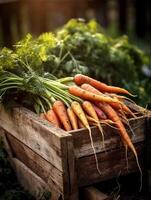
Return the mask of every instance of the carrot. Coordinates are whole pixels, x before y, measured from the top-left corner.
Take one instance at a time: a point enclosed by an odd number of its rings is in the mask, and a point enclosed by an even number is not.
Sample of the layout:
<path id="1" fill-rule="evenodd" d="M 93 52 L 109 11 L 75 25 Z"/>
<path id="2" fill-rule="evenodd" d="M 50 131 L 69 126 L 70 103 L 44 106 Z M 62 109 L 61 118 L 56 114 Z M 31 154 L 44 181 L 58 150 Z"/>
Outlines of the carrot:
<path id="1" fill-rule="evenodd" d="M 81 74 L 77 74 L 76 76 L 75 74 L 74 81 L 77 85 L 82 85 L 83 83 L 87 83 L 91 85 L 102 92 L 117 93 L 121 93 L 131 95 L 128 91 L 122 88 L 113 86 L 109 86 L 106 84 L 96 80 L 87 76 Z"/>
<path id="2" fill-rule="evenodd" d="M 54 102 L 53 105 L 53 109 L 55 112 L 61 123 L 62 123 L 65 130 L 68 131 L 72 130 L 69 118 L 67 114 L 67 111 L 65 106 L 63 102 L 59 100 L 58 100 Z"/>
<path id="3" fill-rule="evenodd" d="M 122 105 L 115 103 L 110 103 L 110 104 L 113 108 L 117 110 L 121 110 L 121 109 L 131 116 L 134 117 L 136 117 L 134 113 L 123 103 L 122 104 Z"/>
<path id="4" fill-rule="evenodd" d="M 111 103 L 110 105 L 114 108 L 120 110 L 121 110 L 121 107 L 123 111 L 124 111 L 131 116 L 135 118 L 136 117 L 134 113 L 126 106 L 122 100 L 118 99 L 118 96 L 116 95 L 114 96 L 113 94 L 113 98 L 114 98 L 122 102 L 122 105 L 115 103 Z"/>
<path id="5" fill-rule="evenodd" d="M 42 119 L 46 119 L 45 114 L 46 113 L 40 113 L 40 118 Z"/>
<path id="6" fill-rule="evenodd" d="M 86 114 L 86 117 L 90 125 L 90 121 L 91 122 L 95 123 L 96 126 L 97 121 L 93 118 L 90 116 Z"/>
<path id="7" fill-rule="evenodd" d="M 98 120 L 99 121 L 98 117 L 92 105 L 89 101 L 84 101 L 82 104 L 83 107 L 86 113 L 88 114 L 97 121 Z"/>
<path id="8" fill-rule="evenodd" d="M 96 105 L 100 105 L 99 106 L 107 115 L 110 113 L 106 112 L 109 110 L 104 108 L 107 107 L 108 107 L 110 111 L 113 111 L 115 117 L 116 115 L 118 117 L 118 121 L 120 121 L 121 122 L 120 125 L 122 123 L 119 117 L 118 116 L 114 110 L 111 106 L 105 103 L 103 104 L 99 103 Z M 101 93 L 96 89 L 90 85 L 87 84 L 83 84 L 81 87 L 85 89 L 88 89 L 86 90 L 92 92 L 97 95 Z M 136 150 L 134 150 L 134 148 L 133 144 L 131 145 L 130 145 L 133 150 L 132 150 L 135 155 L 136 155 Z M 114 118 L 110 118 L 109 116 L 109 120 L 110 119 L 114 122 L 116 122 Z M 122 127 L 124 127 L 123 125 Z M 101 105 L 103 106 L 100 106 Z"/>
<path id="9" fill-rule="evenodd" d="M 50 109 L 45 115 L 45 118 L 50 122 L 53 124 L 55 125 L 53 126 L 60 127 L 61 127 L 60 124 L 59 120 L 57 116 L 53 110 L 54 109 Z"/>
<path id="10" fill-rule="evenodd" d="M 69 117 L 72 127 L 74 130 L 78 129 L 78 124 L 77 117 L 73 111 L 71 107 L 70 107 L 68 108 L 67 109 L 68 117 Z"/>
<path id="11" fill-rule="evenodd" d="M 72 110 L 73 110 L 76 115 L 81 121 L 85 127 L 85 128 L 89 128 L 89 125 L 87 119 L 83 110 L 81 106 L 78 102 L 74 101 L 73 101 L 71 105 Z"/>
<path id="12" fill-rule="evenodd" d="M 115 121 L 115 124 L 119 131 L 120 136 L 121 136 L 125 146 L 127 145 L 132 151 L 134 153 L 136 160 L 140 173 L 141 177 L 141 184 L 140 188 L 142 188 L 142 171 L 140 167 L 139 161 L 138 160 L 138 156 L 135 148 L 124 126 L 116 112 L 110 105 L 103 103 L 104 104 L 100 103 L 99 102 L 99 107 L 106 113 L 110 120 L 111 119 L 114 123 Z"/>
<path id="13" fill-rule="evenodd" d="M 100 124 L 99 119 L 93 106 L 89 101 L 84 101 L 82 105 L 85 111 L 85 113 L 86 111 L 88 115 L 89 113 L 90 117 L 92 117 L 94 120 L 95 118 L 96 124 L 98 127 L 101 133 L 102 137 L 103 147 L 104 145 L 104 137 L 103 130 Z"/>
<path id="14" fill-rule="evenodd" d="M 119 117 L 115 111 L 110 105 L 106 104 L 99 103 L 99 107 L 107 114 L 108 118 L 112 120 L 114 122 L 115 122 L 116 125 L 120 132 L 121 137 L 124 139 L 129 147 L 133 152 L 135 156 L 137 155 L 134 145 L 133 145 L 129 136 L 127 133 L 125 128 Z"/>
<path id="15" fill-rule="evenodd" d="M 96 153 L 95 147 L 94 147 L 92 135 L 90 127 L 88 121 L 84 112 L 81 106 L 78 102 L 74 101 L 73 101 L 71 105 L 71 107 L 84 126 L 84 127 L 88 129 L 90 139 L 92 148 L 94 153 L 96 163 L 96 167 L 98 171 L 98 172 L 101 176 L 101 173 L 99 167 L 98 159 Z"/>
<path id="16" fill-rule="evenodd" d="M 125 104 L 121 102 L 120 104 L 115 102 L 111 102 L 109 103 L 113 108 L 118 109 L 122 109 L 129 114 L 134 117 L 134 115 L 131 111 Z M 103 94 L 98 90 L 92 86 L 88 84 L 82 84 L 81 87 L 83 89 L 98 95 L 101 94 L 99 95 Z"/>
<path id="17" fill-rule="evenodd" d="M 132 150 L 136 158 L 136 160 L 138 167 L 140 171 L 141 177 L 141 184 L 142 182 L 142 173 L 139 163 L 137 153 L 133 144 L 131 141 L 131 140 L 124 126 L 114 109 L 109 105 L 105 103 L 101 104 L 103 103 L 98 103 L 97 105 L 101 108 L 109 118 L 111 120 L 114 122 L 115 122 L 116 127 L 119 129 L 119 132 L 122 138 L 130 149 Z M 83 84 L 82 87 L 83 88 L 88 90 L 89 91 L 94 93 L 95 94 L 99 94 L 100 92 L 96 89 L 90 85 L 88 84 Z"/>
<path id="18" fill-rule="evenodd" d="M 75 86 L 70 86 L 69 88 L 69 92 L 74 95 L 86 100 L 96 101 L 107 102 L 109 103 L 112 102 L 120 103 L 121 102 L 117 100 L 110 97 L 106 96 L 102 94 L 95 94 L 91 92 L 85 90 L 79 87 Z"/>
<path id="19" fill-rule="evenodd" d="M 107 117 L 103 111 L 98 107 L 96 105 L 92 103 L 92 105 L 97 114 L 99 118 L 99 119 L 103 119 L 103 120 L 107 119 Z"/>
<path id="20" fill-rule="evenodd" d="M 86 83 L 85 83 L 81 85 L 81 88 L 87 91 L 91 92 L 95 94 L 99 95 L 103 94 L 101 92 L 91 85 Z"/>

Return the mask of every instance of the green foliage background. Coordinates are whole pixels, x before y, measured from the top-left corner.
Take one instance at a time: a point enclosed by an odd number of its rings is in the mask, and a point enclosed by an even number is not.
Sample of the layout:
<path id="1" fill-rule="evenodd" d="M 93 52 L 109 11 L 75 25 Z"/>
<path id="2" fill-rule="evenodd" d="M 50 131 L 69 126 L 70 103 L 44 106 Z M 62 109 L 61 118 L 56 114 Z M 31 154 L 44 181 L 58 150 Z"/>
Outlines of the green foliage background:
<path id="1" fill-rule="evenodd" d="M 66 24 L 54 33 L 46 33 L 42 34 L 37 38 L 33 38 L 29 33 L 25 38 L 14 45 L 14 49 L 10 50 L 5 48 L 0 52 L 0 69 L 3 70 L 15 71 L 16 74 L 22 74 L 24 77 L 24 66 L 30 66 L 34 71 L 42 76 L 48 75 L 50 73 L 60 78 L 68 76 L 73 76 L 78 73 L 85 74 L 110 84 L 123 87 L 132 93 L 138 95 L 135 99 L 136 102 L 143 106 L 150 104 L 151 87 L 149 83 L 150 79 L 145 77 L 142 72 L 142 66 L 149 63 L 149 59 L 142 50 L 130 42 L 128 36 L 125 35 L 114 39 L 106 35 L 98 23 L 94 20 L 92 20 L 87 23 L 81 20 L 73 19 Z"/>

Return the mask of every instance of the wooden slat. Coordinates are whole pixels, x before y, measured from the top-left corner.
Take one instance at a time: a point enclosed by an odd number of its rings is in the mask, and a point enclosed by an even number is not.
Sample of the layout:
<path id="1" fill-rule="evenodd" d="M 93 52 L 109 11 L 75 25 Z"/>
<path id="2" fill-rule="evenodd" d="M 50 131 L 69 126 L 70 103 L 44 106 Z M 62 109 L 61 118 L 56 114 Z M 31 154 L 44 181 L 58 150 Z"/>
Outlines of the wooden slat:
<path id="1" fill-rule="evenodd" d="M 68 159 L 67 138 L 72 136 L 71 135 L 59 128 L 56 128 L 45 120 L 41 120 L 37 115 L 30 111 L 22 107 L 16 108 L 15 107 L 11 113 L 6 112 L 2 106 L 0 108 L 0 123 L 3 129 L 7 131 L 7 132 L 29 148 L 34 152 L 50 163 L 54 168 L 52 169 L 58 169 L 61 173 L 62 171 L 62 184 L 60 190 L 63 190 L 63 193 L 64 199 L 67 199 L 70 194 L 70 184 L 68 166 Z M 49 178 L 49 184 L 53 186 L 53 179 Z"/>
<path id="2" fill-rule="evenodd" d="M 109 179 L 116 177 L 120 175 L 127 174 L 133 172 L 138 171 L 138 169 L 134 155 L 130 152 L 128 152 L 128 171 L 127 168 L 126 159 L 125 155 L 125 151 L 124 147 L 120 149 L 116 149 L 101 153 L 97 154 L 99 165 L 100 171 L 102 172 L 101 176 L 97 171 L 96 166 L 96 162 L 94 156 L 95 155 L 86 156 L 81 158 L 77 160 L 78 172 L 78 185 L 80 186 L 84 186 Z M 136 144 L 136 149 L 138 153 L 139 159 L 142 157 L 143 142 Z"/>
<path id="3" fill-rule="evenodd" d="M 62 156 L 64 149 L 62 151 L 62 145 L 64 139 L 65 141 L 65 137 L 69 136 L 70 135 L 66 132 L 60 129 L 58 129 L 43 120 L 40 120 L 39 117 L 32 112 L 24 108 L 15 108 L 11 114 L 6 112 L 3 107 L 0 107 L 0 121 L 2 128 L 15 137 L 30 148 L 38 154 L 40 155 L 61 171 L 63 171 L 62 161 L 63 157 Z"/>
<path id="4" fill-rule="evenodd" d="M 24 108 L 15 108 L 12 113 L 13 114 L 7 113 L 1 106 L 0 111 L 0 122 L 2 126 L 7 132 L 7 137 L 11 144 L 14 155 L 27 165 L 32 170 L 36 173 L 46 182 L 48 182 L 48 186 L 53 187 L 61 194 L 64 200 L 78 200 L 78 187 L 79 187 L 91 184 L 117 176 L 121 169 L 121 174 L 127 174 L 126 166 L 125 153 L 124 147 L 121 144 L 119 135 L 117 133 L 117 129 L 114 129 L 105 125 L 103 126 L 105 137 L 106 152 L 101 143 L 101 135 L 99 131 L 96 127 L 92 127 L 92 133 L 99 163 L 102 174 L 101 176 L 98 174 L 94 157 L 94 153 L 91 146 L 88 132 L 86 129 L 82 129 L 75 131 L 66 132 L 60 129 L 54 127 L 44 120 L 40 120 L 38 116 Z M 133 143 L 136 145 L 138 153 L 141 152 L 144 138 L 145 126 L 145 122 L 146 118 L 142 117 L 138 118 L 129 122 L 135 134 L 133 136 L 129 129 L 129 134 L 131 134 Z M 129 153 L 129 172 L 136 171 L 137 169 L 135 158 L 132 153 Z"/>
<path id="5" fill-rule="evenodd" d="M 23 163 L 35 173 L 40 177 L 47 183 L 51 186 L 52 184 L 56 187 L 59 192 L 63 193 L 63 173 L 57 169 L 50 163 L 33 151 L 28 147 L 24 144 L 22 143 L 13 136 L 7 133 L 6 133 L 8 140 L 11 146 L 12 152 L 13 150 L 13 155 Z"/>
<path id="6" fill-rule="evenodd" d="M 92 187 L 88 187 L 84 189 L 84 199 L 87 200 L 109 200 L 109 197 L 105 194 L 101 192 L 97 189 L 95 187 L 91 186 Z"/>
<path id="7" fill-rule="evenodd" d="M 107 151 L 107 150 L 119 148 L 119 146 L 123 146 L 123 144 L 122 144 L 119 136 L 117 133 L 117 129 L 114 129 L 106 125 L 104 125 L 103 128 L 105 139 L 105 150 L 103 146 L 103 145 L 100 131 L 96 127 L 92 127 L 92 135 L 95 148 L 97 153 Z M 78 158 L 91 155 L 94 153 L 91 145 L 88 131 L 85 129 L 80 129 L 79 131 L 75 132 L 76 131 L 71 131 L 70 134 L 72 134 L 73 138 L 74 145 L 75 151 L 75 156 Z M 145 123 L 146 117 L 138 117 L 138 118 L 134 120 L 130 120 L 130 123 L 129 121 L 132 131 L 133 129 L 133 134 L 130 129 L 127 129 L 128 132 L 131 136 L 133 143 L 136 143 L 144 140 L 145 127 Z M 131 135 L 134 134 L 136 135 Z"/>
<path id="8" fill-rule="evenodd" d="M 68 169 L 69 173 L 70 185 L 70 195 L 69 199 L 72 200 L 76 200 L 80 199 L 78 197 L 79 194 L 78 193 L 78 188 L 77 173 L 76 161 L 75 159 L 74 152 L 73 139 L 71 136 L 69 139 L 69 136 L 67 141 L 68 155 Z"/>
<path id="9" fill-rule="evenodd" d="M 28 191 L 34 196 L 35 196 L 37 200 L 40 200 L 44 192 L 50 191 L 51 193 L 51 200 L 58 200 L 60 195 L 59 193 L 52 188 L 50 189 L 46 183 L 32 171 L 21 162 L 17 159 L 15 158 L 11 158 L 11 162 L 13 165 L 13 167 L 15 170 L 18 180 L 24 188 Z"/>

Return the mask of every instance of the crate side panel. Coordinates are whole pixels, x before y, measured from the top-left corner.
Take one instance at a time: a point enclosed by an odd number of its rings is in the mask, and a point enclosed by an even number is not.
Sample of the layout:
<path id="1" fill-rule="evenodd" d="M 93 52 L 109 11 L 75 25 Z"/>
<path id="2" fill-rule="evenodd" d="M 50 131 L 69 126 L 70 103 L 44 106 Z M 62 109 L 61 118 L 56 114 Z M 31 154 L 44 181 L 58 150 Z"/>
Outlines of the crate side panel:
<path id="1" fill-rule="evenodd" d="M 100 175 L 97 170 L 96 167 L 96 162 L 94 156 L 95 155 L 86 156 L 79 159 L 78 159 L 77 163 L 78 167 L 78 184 L 79 186 L 83 186 L 91 184 L 113 178 L 114 177 L 118 177 L 118 176 L 138 171 L 138 166 L 137 166 L 135 158 L 132 152 L 128 151 L 128 169 L 127 166 L 125 151 L 124 147 L 104 152 L 98 153 L 97 156 L 99 164 L 99 167 L 102 174 Z M 143 149 L 144 144 L 141 142 L 136 144 L 135 143 L 136 151 L 137 149 L 139 159 L 143 158 L 142 157 Z M 140 164 L 142 164 L 142 160 L 140 160 Z"/>
<path id="2" fill-rule="evenodd" d="M 54 184 L 59 191 L 62 192 L 63 192 L 63 172 L 60 171 L 42 157 L 33 151 L 28 147 L 24 144 L 22 143 L 13 136 L 7 133 L 6 132 L 6 136 L 9 143 L 13 152 L 13 156 L 20 160 L 23 163 L 35 173 L 40 177 L 49 185 Z"/>
<path id="3" fill-rule="evenodd" d="M 39 117 L 38 117 L 33 113 L 23 108 L 17 108 L 12 111 L 14 112 L 10 114 L 6 112 L 3 108 L 4 107 L 0 107 L 0 121 L 2 128 L 15 137 L 45 159 L 61 171 L 63 171 L 62 160 L 62 140 L 69 135 L 64 131 L 60 129 L 58 129 L 50 125 L 46 122 L 43 120 L 40 121 Z"/>
<path id="4" fill-rule="evenodd" d="M 24 188 L 32 194 L 37 199 L 41 199 L 43 195 L 44 192 L 51 192 L 51 200 L 58 200 L 61 195 L 54 189 L 56 188 L 51 188 L 38 176 L 25 165 L 22 162 L 15 158 L 12 158 L 10 159 L 14 169 L 15 169 L 18 180 Z"/>
<path id="5" fill-rule="evenodd" d="M 109 127 L 111 126 L 104 125 L 103 128 L 104 135 L 105 139 L 104 144 L 105 144 L 105 148 L 104 148 L 102 140 L 101 134 L 97 127 L 93 127 L 91 128 L 92 132 L 93 142 L 97 153 L 106 151 L 111 149 L 115 149 L 123 146 L 117 129 L 113 128 Z M 76 157 L 79 158 L 86 156 L 92 155 L 94 153 L 90 142 L 90 139 L 88 131 L 85 129 L 81 129 L 77 132 L 71 132 L 72 136 L 73 136 L 74 148 Z M 146 118 L 144 117 L 139 117 L 138 119 L 132 120 L 129 122 L 131 127 L 131 129 L 127 127 L 127 130 L 131 138 L 133 143 L 136 143 L 144 140 L 145 130 L 145 124 Z M 131 130 L 133 130 L 133 134 L 132 132 Z"/>

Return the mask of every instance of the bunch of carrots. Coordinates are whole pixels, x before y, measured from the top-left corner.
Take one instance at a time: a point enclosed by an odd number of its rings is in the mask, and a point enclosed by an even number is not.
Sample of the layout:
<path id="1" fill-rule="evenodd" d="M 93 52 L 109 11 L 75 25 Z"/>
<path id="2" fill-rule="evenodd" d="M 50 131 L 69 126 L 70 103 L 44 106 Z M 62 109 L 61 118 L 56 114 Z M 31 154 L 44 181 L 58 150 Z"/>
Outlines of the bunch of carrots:
<path id="1" fill-rule="evenodd" d="M 15 74 L 11 72 L 1 72 L 0 77 L 0 95 L 2 99 L 10 91 L 14 91 L 16 96 L 16 92 L 20 91 L 25 92 L 29 94 L 33 97 L 34 101 L 34 105 L 35 111 L 39 114 L 41 118 L 47 120 L 56 127 L 62 128 L 67 131 L 76 130 L 80 128 L 84 128 L 88 129 L 91 143 L 93 149 L 96 162 L 96 166 L 99 173 L 101 174 L 98 163 L 96 152 L 93 144 L 93 140 L 90 126 L 93 125 L 97 126 L 99 128 L 102 138 L 102 142 L 104 146 L 104 135 L 102 127 L 102 123 L 108 124 L 117 128 L 119 134 L 124 145 L 127 151 L 128 147 L 133 153 L 135 155 L 136 161 L 142 177 L 142 174 L 138 159 L 138 155 L 129 135 L 126 130 L 125 124 L 129 125 L 127 119 L 136 117 L 135 113 L 125 104 L 125 99 L 129 99 L 124 95 L 133 95 L 123 88 L 106 85 L 106 84 L 81 74 L 78 74 L 73 77 L 68 77 L 60 79 L 52 79 L 40 76 L 29 70 L 28 74 L 24 77 Z"/>
<path id="2" fill-rule="evenodd" d="M 109 86 L 101 82 L 81 74 L 78 74 L 73 77 L 69 77 L 56 80 L 61 84 L 66 86 L 65 92 L 77 98 L 77 99 L 68 98 L 71 100 L 68 102 L 63 97 L 53 101 L 51 109 L 49 111 L 40 114 L 41 118 L 45 119 L 49 121 L 57 127 L 63 128 L 67 131 L 75 130 L 79 128 L 84 128 L 88 129 L 90 136 L 91 143 L 94 153 L 96 161 L 96 165 L 99 173 L 101 174 L 99 169 L 98 162 L 95 150 L 93 143 L 93 138 L 92 138 L 90 126 L 95 124 L 99 129 L 102 135 L 102 140 L 104 143 L 104 134 L 100 123 L 105 123 L 110 124 L 116 127 L 123 143 L 126 149 L 130 149 L 134 153 L 139 169 L 142 174 L 138 159 L 138 156 L 135 148 L 125 127 L 125 123 L 128 124 L 128 118 L 132 118 L 137 117 L 123 101 L 127 98 L 122 95 L 132 95 L 128 91 L 124 89 L 119 87 Z"/>

